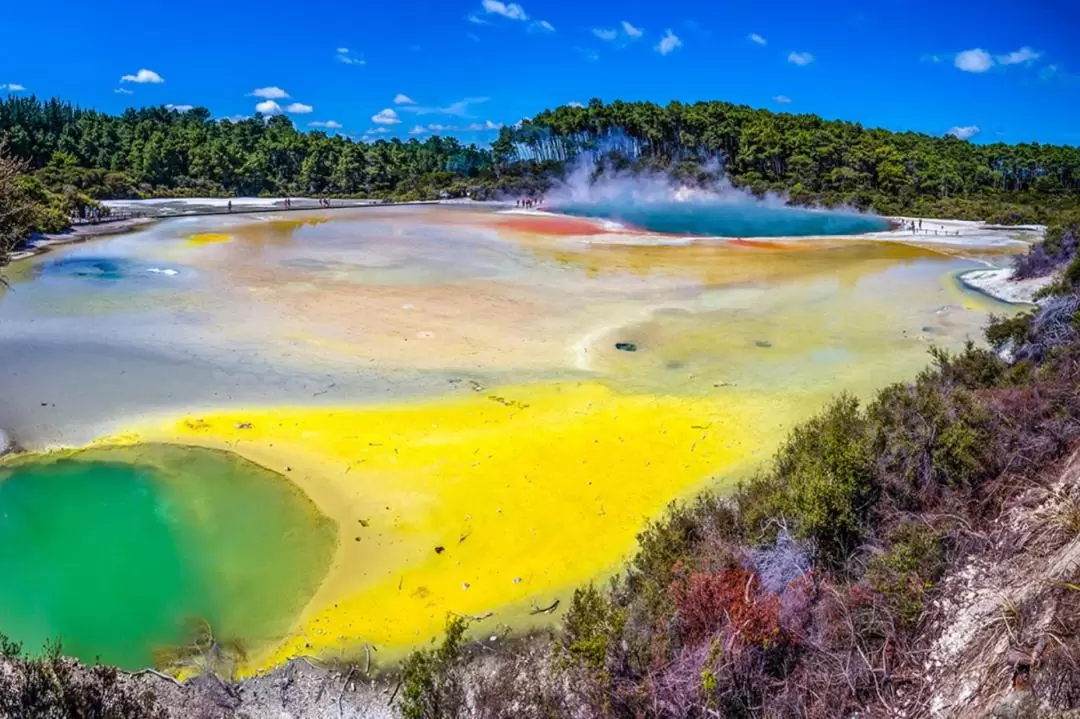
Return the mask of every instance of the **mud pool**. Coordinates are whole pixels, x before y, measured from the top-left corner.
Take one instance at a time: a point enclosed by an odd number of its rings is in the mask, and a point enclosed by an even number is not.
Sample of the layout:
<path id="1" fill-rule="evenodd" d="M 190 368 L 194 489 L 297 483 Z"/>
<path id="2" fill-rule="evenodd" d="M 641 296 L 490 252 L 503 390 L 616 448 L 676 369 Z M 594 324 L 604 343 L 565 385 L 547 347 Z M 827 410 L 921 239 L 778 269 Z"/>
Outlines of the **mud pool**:
<path id="1" fill-rule="evenodd" d="M 588 218 L 436 206 L 171 219 L 136 233 L 61 248 L 7 268 L 10 286 L 0 298 L 0 424 L 32 453 L 0 462 L 0 629 L 32 646 L 57 633 L 74 654 L 135 666 L 158 661 L 162 650 L 184 644 L 184 623 L 195 616 L 248 647 L 245 671 L 261 670 L 298 654 L 351 655 L 373 644 L 384 662 L 439 633 L 447 612 L 494 615 L 487 623 L 521 629 L 553 618 L 529 613 L 620 567 L 644 522 L 671 501 L 706 487 L 730 484 L 770 454 L 785 430 L 842 388 L 864 395 L 923 366 L 931 343 L 955 349 L 1007 306 L 960 288 L 958 272 L 1003 263 L 1024 244 L 955 236 L 945 246 L 901 235 L 713 240 L 620 226 Z"/>

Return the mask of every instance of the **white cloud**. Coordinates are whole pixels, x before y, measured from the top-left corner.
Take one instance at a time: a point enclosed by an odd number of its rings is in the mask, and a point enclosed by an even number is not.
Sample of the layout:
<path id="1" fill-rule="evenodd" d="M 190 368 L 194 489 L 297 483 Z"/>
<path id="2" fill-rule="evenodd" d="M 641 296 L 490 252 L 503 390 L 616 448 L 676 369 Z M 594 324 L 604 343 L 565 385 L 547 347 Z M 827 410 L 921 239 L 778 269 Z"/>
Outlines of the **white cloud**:
<path id="1" fill-rule="evenodd" d="M 394 104 L 402 105 L 400 104 L 416 105 L 415 101 L 406 95 L 399 92 L 393 99 Z"/>
<path id="2" fill-rule="evenodd" d="M 592 30 L 593 34 L 600 39 L 606 41 L 612 41 L 616 39 L 618 35 L 617 31 L 613 29 L 607 29 L 597 28 Z"/>
<path id="3" fill-rule="evenodd" d="M 313 112 L 313 106 L 298 102 L 293 102 L 285 108 L 286 112 L 300 114 L 305 114 Z"/>
<path id="4" fill-rule="evenodd" d="M 393 109 L 385 108 L 377 113 L 371 118 L 373 122 L 382 125 L 390 125 L 400 123 L 401 121 L 398 115 Z"/>
<path id="5" fill-rule="evenodd" d="M 967 140 L 980 132 L 980 127 L 973 125 L 967 126 L 954 126 L 945 134 L 956 137 L 962 140 Z"/>
<path id="6" fill-rule="evenodd" d="M 123 75 L 120 80 L 121 82 L 146 83 L 151 83 L 156 84 L 163 83 L 164 79 L 156 72 L 144 68 L 139 70 L 135 75 Z"/>
<path id="7" fill-rule="evenodd" d="M 275 100 L 266 100 L 256 104 L 255 108 L 256 112 L 264 114 L 279 114 L 283 111 L 281 107 Z"/>
<path id="8" fill-rule="evenodd" d="M 576 101 L 573 101 L 566 103 L 566 106 L 574 108 L 582 108 L 585 106 L 581 103 Z"/>
<path id="9" fill-rule="evenodd" d="M 536 22 L 531 26 L 533 29 L 537 29 L 542 30 L 548 32 L 555 32 L 555 27 L 549 22 L 545 20 L 541 20 Z"/>
<path id="10" fill-rule="evenodd" d="M 426 128 L 420 125 L 416 125 L 407 133 L 411 135 L 416 135 L 423 134 L 427 132 Z"/>
<path id="11" fill-rule="evenodd" d="M 19 84 L 15 83 L 11 83 L 7 84 L 0 84 L 0 91 L 17 92 L 23 91 L 27 88 Z"/>
<path id="12" fill-rule="evenodd" d="M 234 115 L 230 116 L 224 117 L 218 121 L 228 121 L 234 123 L 241 122 L 245 120 L 250 119 L 249 116 L 243 115 Z"/>
<path id="13" fill-rule="evenodd" d="M 629 37 L 634 38 L 638 38 L 642 36 L 644 32 L 641 28 L 637 28 L 627 21 L 623 20 L 621 24 L 624 33 Z"/>
<path id="14" fill-rule="evenodd" d="M 472 41 L 477 43 L 481 42 L 480 39 L 476 34 L 472 33 L 467 33 L 466 37 Z"/>
<path id="15" fill-rule="evenodd" d="M 667 29 L 664 35 L 655 48 L 657 52 L 665 56 L 677 48 L 682 46 L 682 42 L 679 37 L 675 35 L 671 29 Z"/>
<path id="16" fill-rule="evenodd" d="M 333 120 L 327 121 L 316 121 L 308 123 L 308 126 L 311 127 L 331 129 L 338 129 L 343 128 L 341 124 Z"/>
<path id="17" fill-rule="evenodd" d="M 173 104 L 169 103 L 164 106 L 168 109 L 183 113 L 188 111 L 194 109 L 194 105 L 184 104 Z"/>
<path id="18" fill-rule="evenodd" d="M 399 108 L 401 111 L 419 115 L 429 115 L 434 114 L 449 115 L 463 117 L 469 117 L 469 109 L 471 105 L 487 102 L 489 98 L 483 97 L 467 98 L 442 107 L 435 106 L 403 105 Z"/>
<path id="19" fill-rule="evenodd" d="M 484 122 L 484 130 L 500 130 L 504 127 L 503 123 L 495 123 L 489 120 Z"/>
<path id="20" fill-rule="evenodd" d="M 808 65 L 814 61 L 814 55 L 808 52 L 799 52 L 791 51 L 788 56 L 788 61 L 798 66 L 804 66 Z"/>
<path id="21" fill-rule="evenodd" d="M 384 134 L 390 131 L 387 127 L 378 127 L 376 128 L 371 128 L 365 131 L 364 135 L 371 135 Z"/>
<path id="22" fill-rule="evenodd" d="M 354 56 L 349 48 L 337 48 L 336 59 L 343 64 L 352 65 L 363 65 L 367 63 L 364 59 Z"/>
<path id="23" fill-rule="evenodd" d="M 528 16 L 525 12 L 521 5 L 512 2 L 508 3 L 501 2 L 500 0 L 482 0 L 482 6 L 487 13 L 492 14 L 498 14 L 513 20 L 527 20 Z"/>
<path id="24" fill-rule="evenodd" d="M 272 100 L 289 98 L 291 96 L 288 93 L 279 87 L 273 86 L 269 86 L 267 87 L 258 88 L 249 93 L 249 96 L 259 97 L 265 99 L 272 99 Z"/>
<path id="25" fill-rule="evenodd" d="M 975 48 L 968 50 L 962 51 L 955 56 L 954 63 L 955 67 L 963 71 L 978 73 L 984 72 L 988 70 L 993 66 L 994 62 L 989 53 L 979 48 Z"/>
<path id="26" fill-rule="evenodd" d="M 777 103 L 782 104 L 790 104 L 792 101 L 790 97 L 783 95 L 778 95 L 773 98 Z"/>
<path id="27" fill-rule="evenodd" d="M 480 17 L 475 14 L 470 14 L 467 18 L 469 22 L 476 24 L 483 25 L 491 24 L 488 21 Z"/>
<path id="28" fill-rule="evenodd" d="M 1004 65 L 1009 65 L 1025 63 L 1029 63 L 1039 58 L 1042 54 L 1027 46 L 1025 46 L 1017 50 L 1004 55 L 1000 55 L 996 56 L 997 62 Z"/>
<path id="29" fill-rule="evenodd" d="M 757 33 L 751 33 L 748 37 L 749 40 L 759 45 L 763 46 L 767 44 L 767 41 L 764 37 Z"/>
<path id="30" fill-rule="evenodd" d="M 117 94 L 132 95 L 134 91 L 124 88 L 116 88 L 112 91 Z"/>

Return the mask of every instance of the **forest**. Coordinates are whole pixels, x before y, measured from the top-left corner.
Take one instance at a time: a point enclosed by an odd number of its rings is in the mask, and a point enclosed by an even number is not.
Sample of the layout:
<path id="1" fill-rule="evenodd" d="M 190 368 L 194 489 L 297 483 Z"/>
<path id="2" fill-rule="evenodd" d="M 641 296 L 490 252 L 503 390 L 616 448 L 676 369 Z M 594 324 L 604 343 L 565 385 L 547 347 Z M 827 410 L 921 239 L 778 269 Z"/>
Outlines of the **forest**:
<path id="1" fill-rule="evenodd" d="M 663 169 L 689 184 L 714 180 L 718 166 L 733 184 L 758 194 L 777 191 L 794 204 L 850 205 L 887 214 L 918 214 L 1014 223 L 1044 221 L 1080 196 L 1080 147 L 1031 144 L 976 144 L 955 138 L 864 128 L 861 124 L 757 109 L 721 102 L 658 104 L 590 101 L 586 107 L 562 106 L 501 130 L 489 147 L 463 144 L 453 137 L 431 136 L 426 139 L 358 141 L 339 134 L 300 131 L 284 116 L 262 116 L 236 121 L 214 119 L 204 107 L 181 112 L 163 107 L 129 109 L 118 116 L 82 109 L 60 100 L 10 97 L 0 103 L 0 128 L 12 153 L 32 167 L 36 196 L 66 210 L 92 200 L 161 196 L 285 195 L 356 196 L 402 200 L 468 196 L 481 199 L 541 192 L 576 159 L 584 155 L 603 167 Z"/>

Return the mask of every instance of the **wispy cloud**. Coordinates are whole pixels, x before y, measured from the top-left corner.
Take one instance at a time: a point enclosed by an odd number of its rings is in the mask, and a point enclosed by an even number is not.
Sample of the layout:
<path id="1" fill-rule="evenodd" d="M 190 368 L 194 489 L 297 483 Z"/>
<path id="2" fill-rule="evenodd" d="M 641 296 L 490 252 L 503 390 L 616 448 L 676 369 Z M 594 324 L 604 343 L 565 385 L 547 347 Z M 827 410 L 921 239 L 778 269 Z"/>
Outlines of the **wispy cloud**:
<path id="1" fill-rule="evenodd" d="M 476 43 L 480 43 L 481 41 L 479 37 L 475 34 L 470 32 L 471 33 L 467 33 L 466 37 L 472 41 Z"/>
<path id="2" fill-rule="evenodd" d="M 767 45 L 767 41 L 764 37 L 757 33 L 751 33 L 748 37 L 749 40 L 754 43 L 762 46 Z"/>
<path id="3" fill-rule="evenodd" d="M 26 90 L 25 86 L 15 83 L 10 83 L 6 84 L 0 84 L 0 91 L 15 92 L 20 92 Z"/>
<path id="4" fill-rule="evenodd" d="M 927 62 L 936 64 L 941 62 L 942 60 L 941 56 L 936 54 L 923 54 L 920 59 L 921 62 Z"/>
<path id="5" fill-rule="evenodd" d="M 682 40 L 669 28 L 656 46 L 654 50 L 665 56 L 678 48 L 682 46 Z"/>
<path id="6" fill-rule="evenodd" d="M 122 82 L 128 82 L 144 84 L 149 83 L 156 84 L 163 83 L 164 79 L 157 73 L 151 70 L 143 68 L 134 74 L 123 75 L 120 80 Z"/>
<path id="7" fill-rule="evenodd" d="M 488 21 L 480 17 L 473 13 L 467 16 L 467 20 L 472 23 L 480 25 L 486 25 L 490 24 Z"/>
<path id="8" fill-rule="evenodd" d="M 399 105 L 405 104 L 410 105 L 416 104 L 415 101 L 408 96 L 399 92 L 393 99 L 393 103 Z"/>
<path id="9" fill-rule="evenodd" d="M 974 136 L 980 132 L 980 127 L 973 125 L 967 126 L 954 126 L 945 134 L 953 136 L 962 140 L 967 140 Z"/>
<path id="10" fill-rule="evenodd" d="M 189 104 L 174 104 L 170 103 L 165 105 L 167 109 L 176 111 L 182 113 L 186 112 L 190 110 L 194 109 L 194 106 Z"/>
<path id="11" fill-rule="evenodd" d="M 545 20 L 541 20 L 533 23 L 530 28 L 534 30 L 538 30 L 546 32 L 555 32 L 555 27 L 549 22 Z"/>
<path id="12" fill-rule="evenodd" d="M 484 123 L 476 122 L 463 125 L 434 123 L 425 126 L 417 125 L 412 128 L 408 133 L 414 135 L 428 133 L 477 132 L 497 131 L 503 129 L 503 124 L 494 122 L 487 119 Z"/>
<path id="13" fill-rule="evenodd" d="M 267 87 L 257 88 L 248 95 L 265 99 L 273 99 L 273 100 L 289 98 L 289 94 L 281 88 L 276 86 L 269 86 Z"/>
<path id="14" fill-rule="evenodd" d="M 364 132 L 364 135 L 372 135 L 385 134 L 391 131 L 386 127 L 377 127 L 375 128 L 370 128 Z"/>
<path id="15" fill-rule="evenodd" d="M 327 121 L 316 121 L 308 123 L 308 127 L 331 129 L 338 129 L 343 128 L 341 124 L 333 120 L 329 120 Z"/>
<path id="16" fill-rule="evenodd" d="M 280 105 L 275 100 L 266 100 L 256 104 L 255 108 L 256 112 L 264 114 L 279 114 L 283 111 Z"/>
<path id="17" fill-rule="evenodd" d="M 371 118 L 373 122 L 382 125 L 386 125 L 399 124 L 401 121 L 397 113 L 392 108 L 385 108 L 377 113 Z"/>
<path id="18" fill-rule="evenodd" d="M 508 3 L 501 2 L 500 0 L 482 0 L 482 6 L 485 12 L 491 14 L 497 14 L 512 20 L 527 20 L 528 16 L 521 5 L 512 2 Z"/>
<path id="19" fill-rule="evenodd" d="M 120 88 L 116 88 L 112 91 L 117 94 L 132 95 L 133 91 L 122 87 Z"/>
<path id="20" fill-rule="evenodd" d="M 618 36 L 618 31 L 611 29 L 596 28 L 591 31 L 598 38 L 605 41 L 614 41 Z"/>
<path id="21" fill-rule="evenodd" d="M 773 98 L 776 103 L 781 104 L 791 104 L 792 101 L 790 97 L 783 95 L 778 95 Z"/>
<path id="22" fill-rule="evenodd" d="M 624 19 L 621 23 L 622 30 L 629 38 L 639 38 L 644 34 L 644 30 L 633 25 Z"/>
<path id="23" fill-rule="evenodd" d="M 219 121 L 228 121 L 234 123 L 238 123 L 250 119 L 250 117 L 245 115 L 234 115 L 230 116 L 227 116 L 219 119 Z"/>
<path id="24" fill-rule="evenodd" d="M 486 97 L 475 97 L 473 98 L 466 98 L 446 106 L 425 106 L 414 104 L 406 104 L 399 107 L 401 111 L 419 115 L 446 115 L 464 117 L 470 117 L 469 110 L 471 106 L 487 102 L 490 99 Z"/>
<path id="25" fill-rule="evenodd" d="M 313 112 L 313 107 L 310 105 L 298 102 L 294 102 L 285 107 L 286 112 L 297 114 L 307 114 Z"/>
<path id="26" fill-rule="evenodd" d="M 567 108 L 568 107 L 577 108 L 582 108 L 585 106 L 581 103 L 576 101 L 571 101 L 566 103 Z"/>
<path id="27" fill-rule="evenodd" d="M 343 64 L 352 65 L 365 65 L 366 61 L 363 59 L 354 55 L 349 48 L 340 47 L 336 49 L 336 59 Z"/>
<path id="28" fill-rule="evenodd" d="M 801 52 L 791 51 L 788 56 L 787 61 L 798 66 L 806 66 L 813 62 L 815 59 L 814 55 L 808 52 Z"/>
<path id="29" fill-rule="evenodd" d="M 993 67 L 994 61 L 990 54 L 981 48 L 974 48 L 957 53 L 954 59 L 954 66 L 959 69 L 966 72 L 981 73 L 986 71 Z"/>
<path id="30" fill-rule="evenodd" d="M 1038 52 L 1027 46 L 1025 46 L 1019 49 L 1003 55 L 996 55 L 997 62 L 1003 65 L 1011 65 L 1025 63 L 1030 63 L 1040 58 L 1043 54 Z"/>

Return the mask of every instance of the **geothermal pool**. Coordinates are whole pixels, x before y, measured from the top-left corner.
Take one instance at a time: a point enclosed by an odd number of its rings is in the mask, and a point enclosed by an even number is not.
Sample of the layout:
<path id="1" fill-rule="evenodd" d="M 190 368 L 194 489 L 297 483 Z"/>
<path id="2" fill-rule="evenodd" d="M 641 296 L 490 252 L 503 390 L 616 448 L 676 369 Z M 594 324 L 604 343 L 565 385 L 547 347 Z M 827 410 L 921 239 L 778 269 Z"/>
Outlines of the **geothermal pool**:
<path id="1" fill-rule="evenodd" d="M 633 228 L 660 233 L 721 238 L 825 236 L 849 235 L 888 230 L 889 222 L 883 218 L 859 213 L 795 208 L 781 205 L 774 206 L 735 200 L 726 202 L 696 202 L 692 201 L 644 202 L 607 201 L 583 203 L 567 202 L 556 205 L 557 212 L 571 215 L 609 219 Z"/>
<path id="2" fill-rule="evenodd" d="M 0 463 L 0 630 L 32 647 L 55 635 L 77 656 L 134 666 L 161 664 L 186 644 L 193 621 L 209 625 L 220 640 L 244 644 L 242 671 L 259 671 L 298 654 L 355 655 L 371 644 L 384 663 L 439 634 L 447 612 L 493 615 L 480 630 L 523 629 L 554 619 L 531 611 L 560 599 L 564 608 L 574 587 L 612 574 L 634 549 L 634 535 L 670 501 L 709 487 L 728 487 L 770 455 L 784 431 L 842 388 L 865 395 L 924 366 L 931 343 L 955 349 L 1007 306 L 960 288 L 956 273 L 1004 261 L 1025 244 L 956 235 L 945 246 L 909 236 L 833 237 L 815 224 L 808 237 L 709 240 L 685 225 L 668 234 L 655 216 L 621 226 L 585 217 L 429 205 L 170 219 L 140 232 L 61 248 L 8 268 L 9 287 L 0 298 L 0 422 L 29 452 Z"/>

